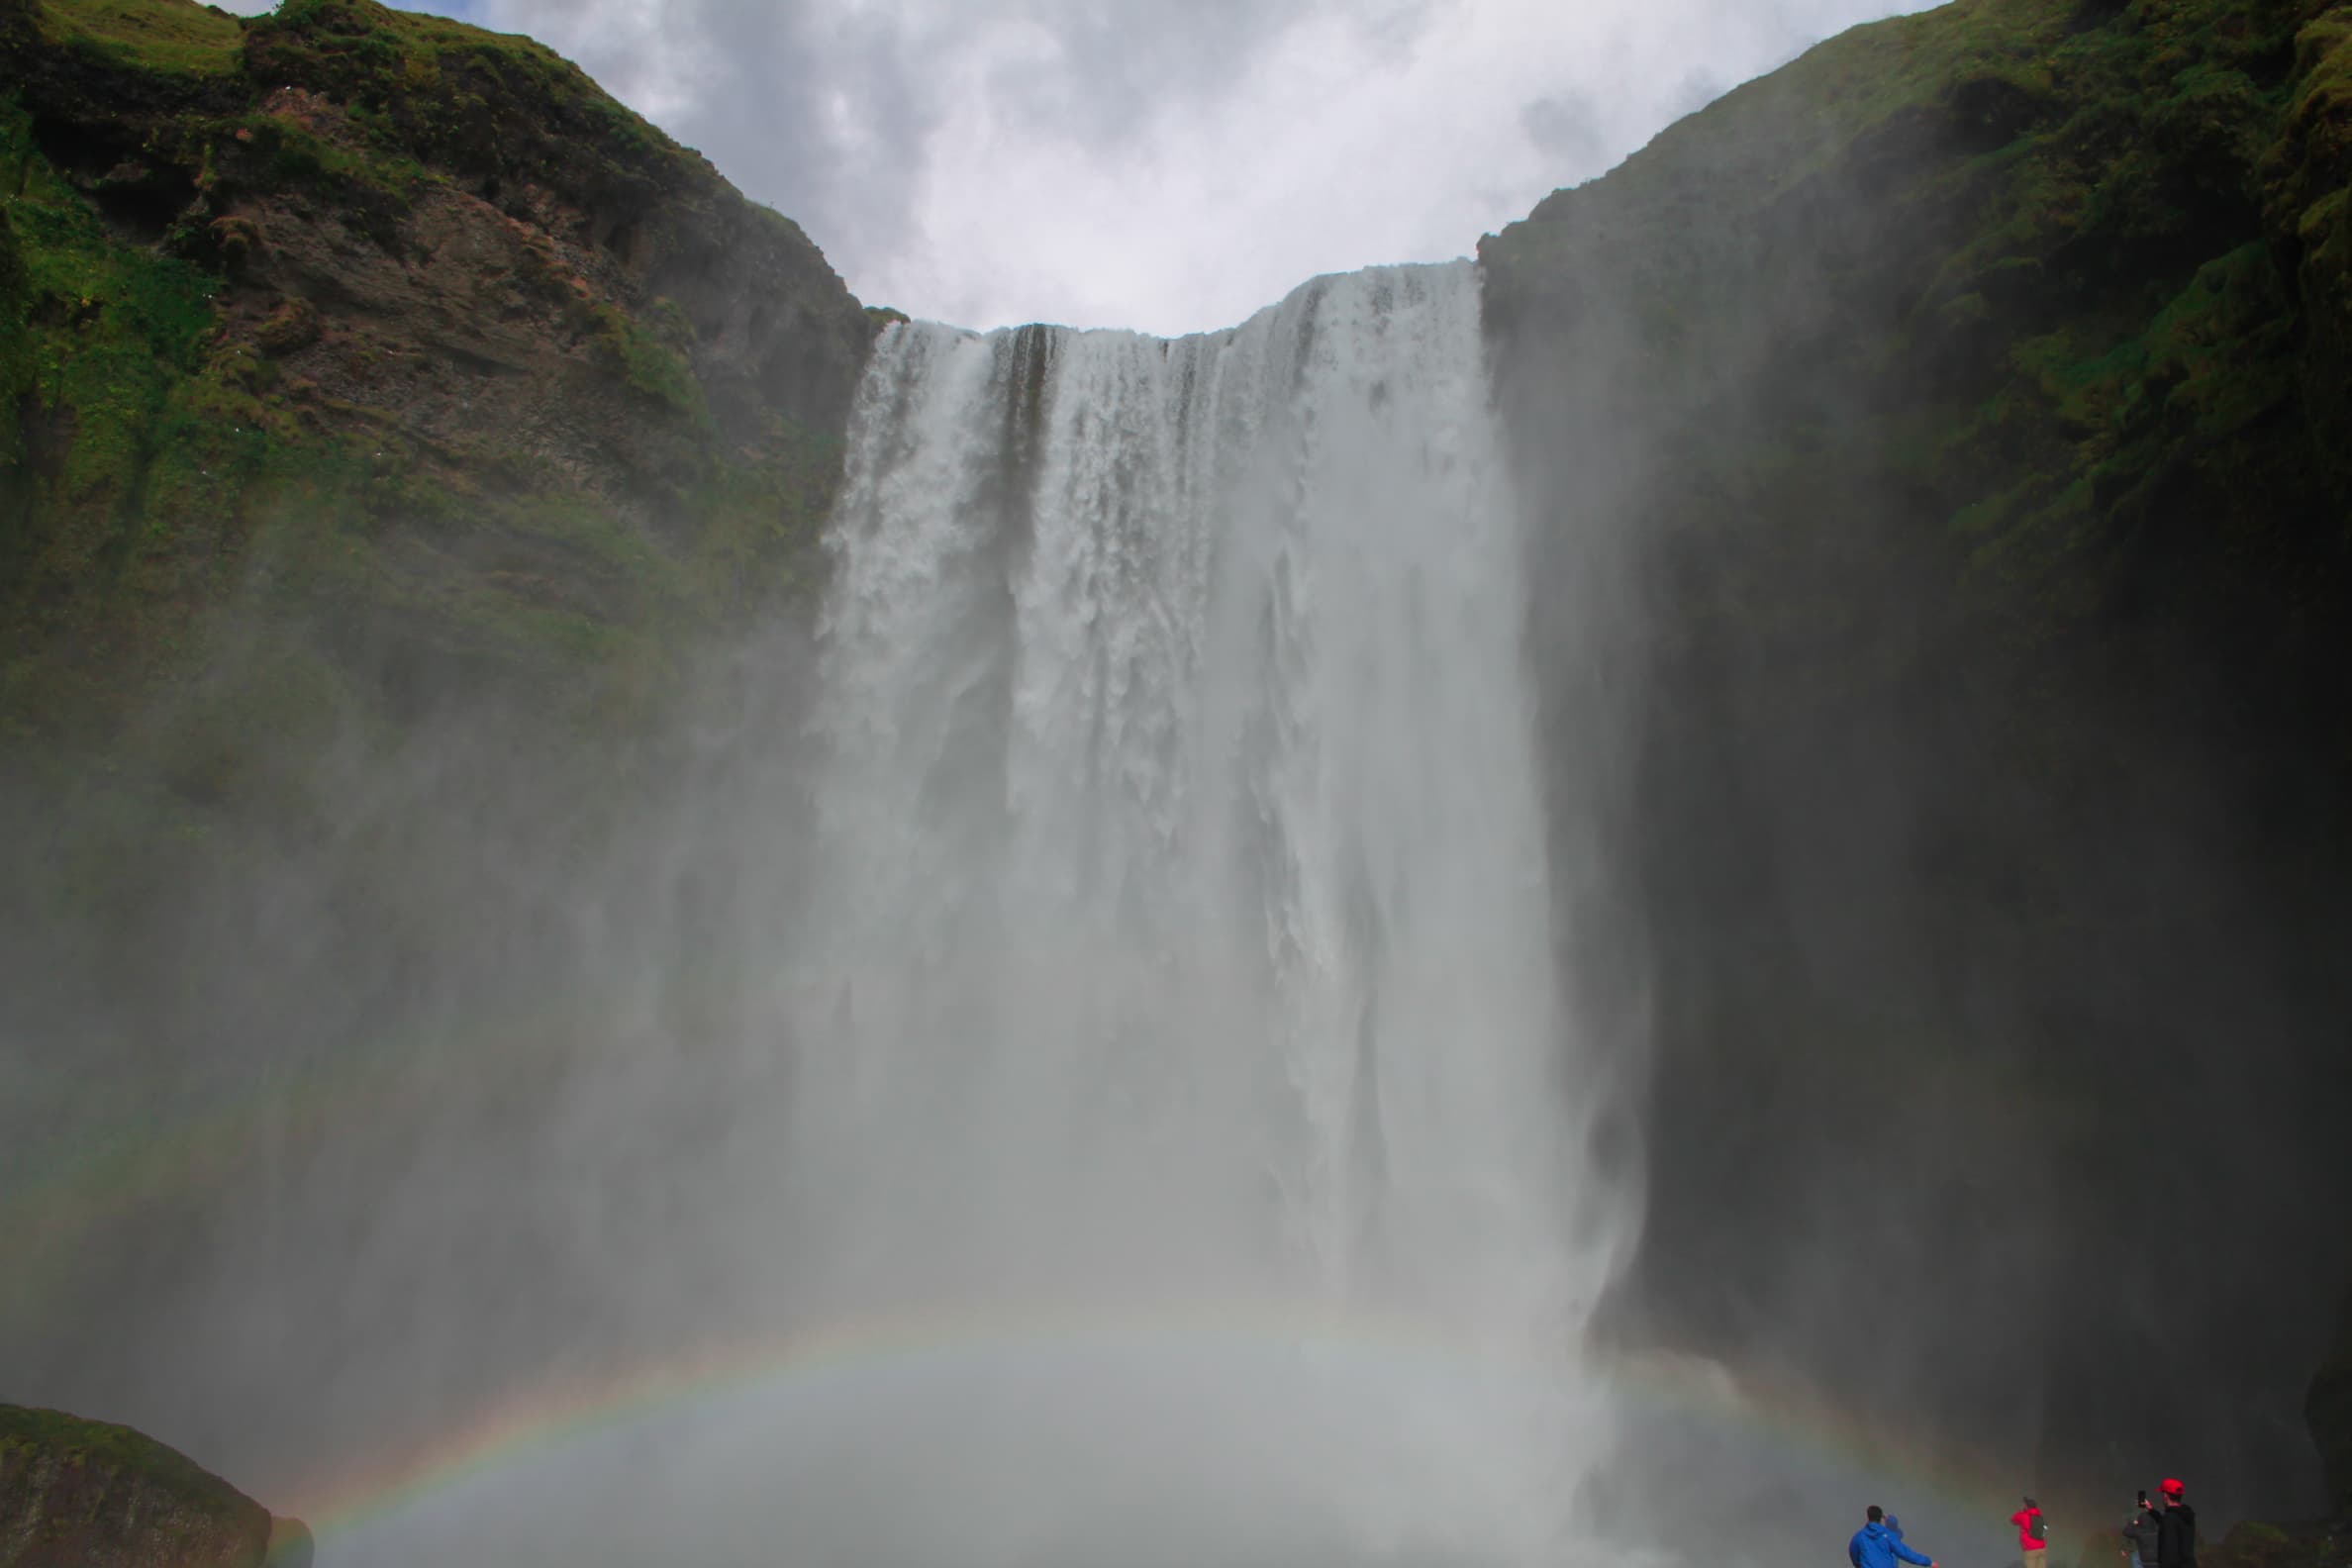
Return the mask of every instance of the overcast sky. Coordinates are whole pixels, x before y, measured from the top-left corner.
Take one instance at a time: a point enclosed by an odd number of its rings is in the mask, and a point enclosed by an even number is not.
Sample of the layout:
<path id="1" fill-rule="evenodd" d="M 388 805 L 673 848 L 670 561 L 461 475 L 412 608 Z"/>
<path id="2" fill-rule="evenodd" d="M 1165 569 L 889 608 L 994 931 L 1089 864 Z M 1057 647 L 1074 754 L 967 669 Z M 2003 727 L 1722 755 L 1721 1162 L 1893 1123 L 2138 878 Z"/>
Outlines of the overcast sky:
<path id="1" fill-rule="evenodd" d="M 977 328 L 1033 320 L 1177 333 L 1231 325 L 1315 274 L 1373 263 L 1460 256 L 1552 189 L 1599 175 L 1679 116 L 1851 24 L 1925 6 L 1923 0 L 436 0 L 428 8 L 544 40 L 683 142 L 700 148 L 744 191 L 800 221 L 862 300 Z M 233 0 L 239 10 L 267 10 L 272 0 Z"/>

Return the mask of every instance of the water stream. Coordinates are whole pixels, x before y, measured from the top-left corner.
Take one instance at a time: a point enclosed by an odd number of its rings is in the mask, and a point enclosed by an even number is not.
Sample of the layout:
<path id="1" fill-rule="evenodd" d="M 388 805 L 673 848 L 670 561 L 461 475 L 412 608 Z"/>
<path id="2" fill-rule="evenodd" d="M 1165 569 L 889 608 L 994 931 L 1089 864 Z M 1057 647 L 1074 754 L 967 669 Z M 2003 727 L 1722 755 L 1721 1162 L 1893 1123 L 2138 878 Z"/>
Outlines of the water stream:
<path id="1" fill-rule="evenodd" d="M 936 1445 L 942 1474 L 892 1489 L 903 1503 L 951 1473 L 992 1499 L 989 1529 L 958 1524 L 952 1561 L 1130 1562 L 1144 1537 L 1178 1560 L 1537 1559 L 1555 1539 L 1588 1441 L 1574 1353 L 1611 1242 L 1577 1221 L 1584 1157 L 1575 1031 L 1559 991 L 1522 634 L 1519 526 L 1498 458 L 1470 265 L 1382 269 L 1316 281 L 1234 331 L 1179 340 L 1035 328 L 984 337 L 914 323 L 885 337 L 857 408 L 824 636 L 817 867 L 788 991 L 802 1014 L 781 1192 L 805 1315 L 824 1322 L 906 1316 L 1034 1330 L 1018 1374 L 905 1394 L 905 1410 L 868 1413 L 878 1452 Z"/>

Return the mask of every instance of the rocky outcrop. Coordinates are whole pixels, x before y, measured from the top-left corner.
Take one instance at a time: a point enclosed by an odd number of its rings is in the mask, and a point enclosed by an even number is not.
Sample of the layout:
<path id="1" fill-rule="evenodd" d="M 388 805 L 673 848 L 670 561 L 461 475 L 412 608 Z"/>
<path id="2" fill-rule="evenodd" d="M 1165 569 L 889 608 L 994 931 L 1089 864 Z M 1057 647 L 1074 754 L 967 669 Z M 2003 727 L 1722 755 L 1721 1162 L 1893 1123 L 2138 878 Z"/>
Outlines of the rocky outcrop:
<path id="1" fill-rule="evenodd" d="M 309 1533 L 296 1521 L 273 1521 L 267 1510 L 170 1448 L 129 1427 L 78 1419 L 52 1412 L 0 1405 L 0 1564 L 7 1568 L 258 1568 L 309 1563 Z"/>
<path id="2" fill-rule="evenodd" d="M 2041 1477 L 2190 1474 L 2208 1505 L 2292 1514 L 2317 1483 L 2293 1416 L 2348 1260 L 2303 1227 L 2352 1201 L 2340 1044 L 2352 998 L 2336 955 L 2351 934 L 2352 472 L 2342 439 L 2352 309 L 2344 290 L 2352 114 L 2344 7 L 2315 0 L 1962 0 L 1849 33 L 1675 127 L 1603 180 L 1555 195 L 1481 248 L 1505 411 L 1545 526 L 1535 558 L 1551 764 L 1562 788 L 1606 799 L 1611 856 L 1598 896 L 1645 926 L 1585 968 L 1655 1057 L 1643 1115 L 1651 1224 L 1618 1317 L 1632 1330 L 1816 1378 L 1842 1407 L 1893 1410 Z"/>
<path id="3" fill-rule="evenodd" d="M 185 0 L 0 0 L 0 871 L 22 895 L 0 917 L 0 958 L 14 975 L 63 974 L 79 954 L 174 946 L 188 894 L 345 835 L 349 787 L 454 715 L 501 736 L 494 773 L 549 822 L 575 820 L 678 703 L 698 654 L 765 622 L 800 627 L 822 572 L 816 538 L 839 474 L 845 414 L 876 326 L 808 239 L 538 44 L 364 0 L 296 0 L 249 20 Z M 380 920 L 382 877 L 347 900 L 355 922 Z"/>
<path id="4" fill-rule="evenodd" d="M 450 686 L 523 680 L 588 704 L 646 687 L 694 629 L 813 579 L 812 540 L 837 473 L 840 431 L 871 333 L 867 317 L 795 224 L 742 198 L 700 157 L 637 119 L 543 47 L 364 0 L 299 0 L 248 22 L 182 0 L 0 0 L 0 152 L 12 174 L 0 257 L 7 316 L 26 324 L 0 343 L 0 726 L 52 740 L 103 734 L 184 662 L 186 635 L 205 609 L 265 576 L 276 616 L 306 621 L 305 648 L 360 707 L 404 712 Z"/>

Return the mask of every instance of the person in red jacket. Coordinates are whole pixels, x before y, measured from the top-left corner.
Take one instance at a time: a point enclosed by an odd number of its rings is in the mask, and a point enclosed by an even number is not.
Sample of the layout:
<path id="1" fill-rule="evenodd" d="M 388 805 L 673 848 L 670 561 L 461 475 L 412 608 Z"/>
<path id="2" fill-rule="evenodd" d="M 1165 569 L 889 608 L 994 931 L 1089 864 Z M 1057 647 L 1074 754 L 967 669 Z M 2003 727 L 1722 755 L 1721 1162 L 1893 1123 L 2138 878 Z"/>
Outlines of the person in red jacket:
<path id="1" fill-rule="evenodd" d="M 2026 1495 L 2022 1508 L 2010 1517 L 2010 1522 L 2017 1527 L 2024 1568 L 2046 1568 L 2046 1524 L 2041 1512 L 2033 1499 Z"/>

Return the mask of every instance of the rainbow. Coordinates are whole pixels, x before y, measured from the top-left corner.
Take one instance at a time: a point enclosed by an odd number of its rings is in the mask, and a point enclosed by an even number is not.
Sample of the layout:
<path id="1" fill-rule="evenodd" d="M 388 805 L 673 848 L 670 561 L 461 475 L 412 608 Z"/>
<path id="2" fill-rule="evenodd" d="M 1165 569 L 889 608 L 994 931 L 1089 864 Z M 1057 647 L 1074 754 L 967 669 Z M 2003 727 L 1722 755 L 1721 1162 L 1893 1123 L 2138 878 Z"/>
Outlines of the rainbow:
<path id="1" fill-rule="evenodd" d="M 673 1354 L 548 1380 L 499 1397 L 425 1439 L 391 1446 L 293 1486 L 270 1502 L 327 1535 L 353 1529 L 585 1436 L 754 1391 L 792 1398 L 825 1384 L 1010 1355 L 1099 1347 L 1130 1351 L 1182 1345 L 1243 1352 L 1333 1348 L 1376 1363 L 1408 1362 L 1449 1377 L 1533 1371 L 1410 1318 L 1295 1301 L 1202 1300 L 1115 1315 L 1063 1305 L 959 1306 L 827 1323 L 771 1337 L 704 1344 Z M 160 1131 L 128 1119 L 107 1137 L 77 1137 L 0 1197 L 0 1227 L 21 1260 L 12 1295 L 20 1310 L 33 1310 L 75 1251 L 75 1239 L 120 1213 L 188 1188 L 231 1181 L 272 1142 L 329 1136 L 341 1126 L 423 1108 L 436 1087 L 415 1040 L 387 1035 L 326 1073 L 264 1082 L 184 1110 L 176 1126 Z M 1927 1447 L 1790 1379 L 1672 1354 L 1615 1358 L 1600 1369 L 1606 1387 L 1630 1408 L 1680 1416 L 1758 1447 L 1884 1478 L 1896 1507 L 1931 1504 L 1964 1518 L 2005 1519 L 2018 1489 L 2013 1464 Z M 538 1013 L 467 1031 L 460 1054 L 504 1076 L 534 1073 L 567 1052 L 577 1015 Z"/>
<path id="2" fill-rule="evenodd" d="M 1494 1354 L 1411 1318 L 1285 1301 L 1197 1301 L 1114 1317 L 1063 1310 L 962 1308 L 833 1323 L 762 1341 L 715 1345 L 590 1379 L 554 1380 L 504 1399 L 426 1440 L 384 1452 L 293 1492 L 280 1506 L 308 1519 L 324 1540 L 389 1519 L 461 1485 L 490 1478 L 575 1441 L 692 1407 L 750 1394 L 804 1398 L 824 1386 L 1029 1353 L 1156 1350 L 1176 1346 L 1246 1352 L 1332 1351 L 1454 1377 L 1525 1375 L 1536 1370 L 1521 1358 Z M 2006 1466 L 1914 1444 L 1790 1381 L 1735 1376 L 1716 1363 L 1679 1355 L 1649 1354 L 1616 1359 L 1597 1369 L 1612 1397 L 1649 1414 L 1679 1416 L 1773 1454 L 1796 1454 L 1844 1476 L 1872 1475 L 1898 1512 L 1931 1507 L 1960 1519 L 2001 1519 L 2014 1504 L 2013 1473 Z"/>
<path id="3" fill-rule="evenodd" d="M 918 1370 L 1024 1352 L 1148 1349 L 1173 1345 L 1253 1351 L 1333 1350 L 1500 1374 L 1518 1369 L 1516 1362 L 1450 1341 L 1427 1324 L 1403 1317 L 1352 1310 L 1345 1317 L 1297 1301 L 1208 1299 L 1108 1316 L 1096 1311 L 1003 1307 L 976 1312 L 968 1307 L 842 1322 L 764 1340 L 706 1346 L 683 1356 L 622 1369 L 595 1381 L 553 1381 L 513 1396 L 423 1442 L 377 1456 L 319 1485 L 294 1490 L 290 1508 L 324 1536 L 384 1518 L 455 1484 L 582 1437 L 661 1413 L 750 1391 L 803 1392 L 820 1383 L 852 1381 L 887 1369 Z"/>
<path id="4" fill-rule="evenodd" d="M 1649 1354 L 1617 1362 L 1618 1380 L 1638 1405 L 1688 1415 L 1718 1431 L 1744 1436 L 1771 1451 L 1795 1450 L 1853 1472 L 1881 1477 L 1911 1499 L 1908 1505 L 1892 1496 L 1882 1500 L 1900 1514 L 1923 1501 L 1963 1518 L 2003 1519 L 2017 1505 L 2015 1462 L 1931 1445 L 1836 1401 L 1798 1379 L 1750 1370 L 1736 1373 L 1716 1362 L 1675 1354 Z"/>

